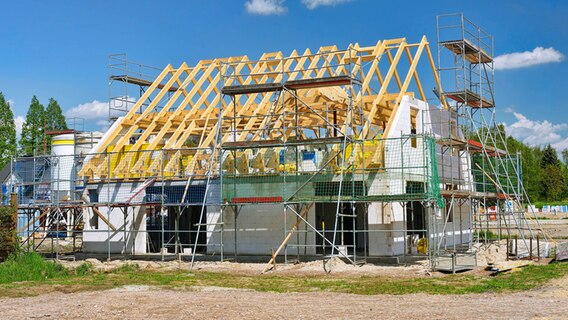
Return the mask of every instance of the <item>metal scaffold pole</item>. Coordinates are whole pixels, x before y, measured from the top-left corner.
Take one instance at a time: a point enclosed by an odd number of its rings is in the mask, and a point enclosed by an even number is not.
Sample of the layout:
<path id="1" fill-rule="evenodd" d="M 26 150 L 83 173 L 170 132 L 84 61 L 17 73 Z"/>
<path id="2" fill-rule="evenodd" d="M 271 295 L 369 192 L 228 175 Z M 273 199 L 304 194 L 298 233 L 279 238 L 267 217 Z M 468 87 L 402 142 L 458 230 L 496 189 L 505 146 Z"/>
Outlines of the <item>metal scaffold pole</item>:
<path id="1" fill-rule="evenodd" d="M 472 181 L 469 191 L 481 194 L 480 201 L 475 201 L 480 208 L 474 208 L 472 197 L 469 197 L 470 207 L 470 216 L 475 215 L 475 220 L 470 223 L 478 241 L 483 232 L 484 241 L 488 241 L 489 229 L 496 229 L 500 240 L 505 232 L 509 236 L 514 229 L 528 248 L 527 241 L 535 237 L 534 231 L 542 232 L 537 219 L 535 227 L 524 217 L 525 204 L 532 209 L 522 181 L 521 164 L 518 160 L 519 155 L 513 155 L 508 148 L 505 134 L 497 124 L 495 112 L 496 108 L 494 89 L 494 62 L 493 37 L 461 14 L 451 14 L 437 16 L 438 64 L 437 70 L 439 79 L 454 80 L 444 82 L 446 91 L 442 96 L 454 102 L 452 107 L 457 113 L 459 126 L 468 136 L 465 150 L 471 170 Z M 490 202 L 495 204 L 496 222 L 490 222 L 489 207 Z M 459 205 L 459 210 L 463 208 L 463 203 Z M 484 225 L 482 218 L 486 220 Z M 484 213 L 482 217 L 480 210 Z"/>

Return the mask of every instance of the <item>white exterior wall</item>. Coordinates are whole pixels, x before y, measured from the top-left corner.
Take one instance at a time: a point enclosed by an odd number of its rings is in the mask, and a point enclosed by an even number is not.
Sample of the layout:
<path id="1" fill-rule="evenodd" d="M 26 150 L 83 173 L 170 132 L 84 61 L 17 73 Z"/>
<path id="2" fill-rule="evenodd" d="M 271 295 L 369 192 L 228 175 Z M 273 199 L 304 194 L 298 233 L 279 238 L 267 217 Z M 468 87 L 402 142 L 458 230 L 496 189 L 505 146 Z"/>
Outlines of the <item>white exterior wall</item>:
<path id="1" fill-rule="evenodd" d="M 449 247 L 454 245 L 465 244 L 469 243 L 473 241 L 473 237 L 471 221 L 470 217 L 471 213 L 471 207 L 469 202 L 467 201 L 460 205 L 456 202 L 452 205 L 453 211 L 453 217 L 446 224 L 446 216 L 443 209 L 438 212 L 436 216 L 436 229 L 439 233 L 436 235 L 439 237 L 443 237 L 442 243 L 442 247 Z M 445 232 L 441 232 L 444 228 L 445 224 Z"/>
<path id="2" fill-rule="evenodd" d="M 85 223 L 83 237 L 83 250 L 87 253 L 107 253 L 109 249 L 111 253 L 140 254 L 146 253 L 146 215 L 144 206 L 134 206 L 128 207 L 126 219 L 123 215 L 123 208 L 111 208 L 99 205 L 98 209 L 103 216 L 109 220 L 112 225 L 116 228 L 116 231 L 112 230 L 102 219 L 95 214 L 91 208 L 84 209 L 83 213 Z M 98 188 L 100 203 L 117 203 L 124 202 L 132 195 L 138 184 L 134 183 L 120 183 L 116 184 L 104 185 Z M 132 200 L 132 203 L 139 203 L 146 193 L 142 192 Z M 98 228 L 93 223 L 94 219 L 98 219 Z"/>
<path id="3" fill-rule="evenodd" d="M 400 203 L 391 202 L 387 203 L 374 202 L 369 205 L 368 214 L 368 228 L 370 231 L 368 236 L 369 242 L 368 250 L 370 256 L 392 256 L 404 254 L 404 231 L 405 227 L 403 214 L 404 210 Z"/>
<path id="4" fill-rule="evenodd" d="M 406 229 L 404 208 L 399 202 L 387 203 L 374 202 L 370 205 L 368 210 L 369 236 L 369 256 L 394 256 L 404 254 L 405 250 L 404 230 Z M 397 113 L 392 115 L 393 126 L 387 138 L 396 138 L 411 134 L 411 108 L 417 109 L 416 126 L 417 133 L 429 133 L 439 138 L 449 136 L 449 127 L 450 115 L 447 111 L 433 108 L 426 103 L 406 95 L 402 100 Z M 450 151 L 442 153 L 441 147 L 436 145 L 437 151 L 438 171 L 442 179 L 462 181 L 461 190 L 471 189 L 473 185 L 473 178 L 470 171 L 470 164 L 468 155 L 463 154 L 458 156 L 452 155 Z M 410 143 L 401 144 L 398 139 L 385 142 L 385 168 L 392 168 L 411 165 L 423 168 L 425 159 L 422 148 L 422 141 L 417 142 L 418 148 L 412 148 Z M 422 168 L 407 168 L 403 171 L 395 169 L 388 170 L 388 174 L 380 174 L 370 183 L 369 194 L 373 195 L 390 194 L 401 194 L 405 192 L 407 181 L 412 181 L 413 173 L 419 176 L 424 174 Z M 472 239 L 469 202 L 460 207 L 456 205 L 454 215 L 454 223 L 448 223 L 445 234 L 445 245 L 470 243 Z M 441 216 L 437 221 L 437 230 L 443 230 L 444 220 Z M 455 136 L 464 137 L 460 131 L 456 131 Z"/>
<path id="5" fill-rule="evenodd" d="M 291 229 L 296 222 L 297 216 L 292 211 L 288 210 L 286 218 L 286 232 L 284 229 L 284 206 L 275 204 L 260 204 L 258 205 L 249 205 L 241 206 L 238 214 L 236 223 L 237 235 L 236 249 L 238 255 L 270 255 L 273 249 L 276 251 L 286 236 L 287 232 Z M 224 234 L 224 253 L 229 255 L 235 253 L 235 218 L 233 209 L 228 207 L 224 212 L 225 229 Z M 315 255 L 315 236 L 314 232 L 299 232 L 300 244 L 313 245 L 306 248 L 306 255 Z M 310 224 L 315 225 L 315 206 L 312 206 L 306 219 Z M 297 236 L 295 233 L 288 243 L 293 244 L 297 244 Z M 288 247 L 288 252 L 296 252 L 296 247 Z M 299 229 L 305 231 L 305 223 L 301 222 Z M 215 238 L 213 243 L 219 243 L 219 239 Z M 218 237 L 221 235 L 216 233 L 214 237 Z M 301 248 L 300 252 L 304 253 L 304 248 Z M 281 250 L 280 255 L 285 253 Z"/>

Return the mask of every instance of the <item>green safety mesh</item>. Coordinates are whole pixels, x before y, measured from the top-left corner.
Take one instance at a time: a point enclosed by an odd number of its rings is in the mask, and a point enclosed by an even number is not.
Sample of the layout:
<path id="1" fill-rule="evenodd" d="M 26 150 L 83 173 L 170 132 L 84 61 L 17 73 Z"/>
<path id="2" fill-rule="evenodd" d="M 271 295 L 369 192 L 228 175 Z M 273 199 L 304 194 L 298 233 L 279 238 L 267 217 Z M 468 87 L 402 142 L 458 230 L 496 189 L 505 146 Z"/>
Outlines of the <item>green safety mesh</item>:
<path id="1" fill-rule="evenodd" d="M 522 194 L 522 176 L 520 159 L 516 156 L 507 156 L 501 157 L 489 156 L 482 154 L 477 154 L 473 156 L 473 175 L 477 192 L 500 193 L 504 193 L 510 195 L 517 195 Z"/>
<path id="2" fill-rule="evenodd" d="M 432 193 L 431 198 L 436 200 L 437 204 L 439 208 L 444 208 L 444 202 L 441 196 L 440 185 L 440 179 L 438 171 L 438 167 L 436 153 L 435 141 L 432 137 L 427 137 L 428 145 L 428 149 L 431 161 L 432 161 L 431 168 L 431 173 L 429 181 L 430 183 L 430 189 Z"/>
<path id="3" fill-rule="evenodd" d="M 340 142 L 314 145 L 309 143 L 266 147 L 242 147 L 222 150 L 222 197 L 226 202 L 245 203 L 280 202 L 336 202 L 338 198 L 342 201 L 416 201 L 436 200 L 442 206 L 437 168 L 435 140 L 430 137 L 419 135 L 398 138 L 375 140 L 353 140 L 344 144 Z"/>

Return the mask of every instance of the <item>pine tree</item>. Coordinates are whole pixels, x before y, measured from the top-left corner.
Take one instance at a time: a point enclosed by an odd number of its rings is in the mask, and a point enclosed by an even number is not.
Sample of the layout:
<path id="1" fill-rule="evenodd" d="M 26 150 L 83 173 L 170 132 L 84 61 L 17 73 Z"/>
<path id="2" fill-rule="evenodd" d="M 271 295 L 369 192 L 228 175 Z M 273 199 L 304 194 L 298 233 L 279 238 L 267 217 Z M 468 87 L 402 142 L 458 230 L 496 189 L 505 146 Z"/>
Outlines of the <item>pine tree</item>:
<path id="1" fill-rule="evenodd" d="M 55 131 L 66 130 L 68 129 L 67 125 L 66 120 L 58 103 L 55 99 L 51 98 L 50 97 L 48 105 L 45 111 L 45 115 L 46 129 L 48 131 Z"/>
<path id="2" fill-rule="evenodd" d="M 544 148 L 542 157 L 541 162 L 541 167 L 544 168 L 548 166 L 549 165 L 553 165 L 557 166 L 561 164 L 558 158 L 557 151 L 549 144 Z"/>
<path id="3" fill-rule="evenodd" d="M 543 149 L 541 161 L 541 168 L 543 169 L 542 184 L 542 195 L 545 200 L 553 201 L 560 200 L 566 192 L 565 178 L 561 163 L 558 158 L 557 151 L 549 145 L 548 145 Z"/>
<path id="4" fill-rule="evenodd" d="M 58 103 L 55 99 L 51 98 L 50 97 L 48 105 L 45 111 L 45 124 L 46 132 L 55 131 L 66 130 L 68 129 L 67 125 L 66 120 Z M 51 135 L 46 135 L 48 151 L 51 149 Z"/>
<path id="5" fill-rule="evenodd" d="M 44 154 L 44 146 L 45 132 L 44 128 L 45 124 L 45 113 L 43 105 L 40 104 L 36 96 L 33 96 L 30 106 L 27 113 L 25 121 L 22 128 L 20 143 L 21 150 L 23 155 L 28 156 Z"/>
<path id="6" fill-rule="evenodd" d="M 5 99 L 4 95 L 0 91 L 0 171 L 6 165 L 10 162 L 11 158 L 16 155 L 17 148 L 16 139 L 16 131 L 14 117 L 13 113 L 9 104 Z"/>

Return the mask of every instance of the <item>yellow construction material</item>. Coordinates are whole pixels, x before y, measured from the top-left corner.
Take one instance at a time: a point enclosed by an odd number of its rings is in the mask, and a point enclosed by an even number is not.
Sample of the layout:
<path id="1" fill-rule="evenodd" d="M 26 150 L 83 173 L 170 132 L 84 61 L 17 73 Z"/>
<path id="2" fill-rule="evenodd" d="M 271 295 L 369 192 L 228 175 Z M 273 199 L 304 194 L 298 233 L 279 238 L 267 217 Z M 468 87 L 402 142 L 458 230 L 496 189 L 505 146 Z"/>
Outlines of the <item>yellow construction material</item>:
<path id="1" fill-rule="evenodd" d="M 339 156 L 339 145 L 334 145 L 333 150 L 327 157 L 337 157 L 330 163 L 335 171 L 339 165 L 370 168 L 383 166 L 383 146 L 372 139 L 381 138 L 374 128 L 384 128 L 383 137 L 387 138 L 393 124 L 391 115 L 396 114 L 403 96 L 415 94 L 409 88 L 413 81 L 419 98 L 427 101 L 416 70 L 421 57 L 426 53 L 438 90 L 443 98 L 427 38 L 423 37 L 418 43 L 409 43 L 403 38 L 380 41 L 370 46 L 351 45 L 346 49 L 330 46 L 320 47 L 315 53 L 308 49 L 302 52 L 294 51 L 287 56 L 280 52 L 265 53 L 257 60 L 251 60 L 246 56 L 202 60 L 190 67 L 185 62 L 176 68 L 170 65 L 165 68 L 118 124 L 112 127 L 107 139 L 94 150 L 96 154 L 86 160 L 78 175 L 91 179 L 100 178 L 120 178 L 141 179 L 163 173 L 165 177 L 189 176 L 199 172 L 206 172 L 210 161 L 218 158 L 210 153 L 215 143 L 261 141 L 266 139 L 283 141 L 306 139 L 305 132 L 295 132 L 294 127 L 330 129 L 330 121 L 336 121 L 337 127 L 332 128 L 336 136 L 351 134 L 365 140 L 363 152 L 359 146 L 349 146 L 344 159 Z M 277 151 L 259 155 L 255 152 L 245 156 L 227 157 L 223 163 L 223 170 L 234 171 L 235 160 L 239 172 L 248 173 L 250 159 L 256 172 L 295 171 L 300 169 L 291 164 L 280 165 Z M 229 86 L 258 86 L 297 81 L 310 81 L 343 77 L 357 80 L 359 88 L 356 92 L 349 82 L 325 85 L 299 86 L 288 92 L 272 91 L 247 92 L 234 99 L 225 98 L 220 89 Z M 350 119 L 347 109 L 352 103 L 363 113 L 364 119 Z M 175 150 L 187 149 L 188 141 L 195 142 L 192 154 L 176 154 Z M 158 150 L 173 150 L 171 155 L 158 155 L 152 152 Z M 219 125 L 223 125 L 222 136 L 216 140 Z M 219 119 L 233 117 L 234 121 L 221 123 Z M 346 126 L 353 120 L 360 121 L 351 127 Z M 408 62 L 399 63 L 405 55 Z"/>

